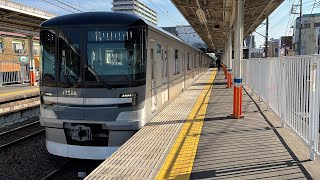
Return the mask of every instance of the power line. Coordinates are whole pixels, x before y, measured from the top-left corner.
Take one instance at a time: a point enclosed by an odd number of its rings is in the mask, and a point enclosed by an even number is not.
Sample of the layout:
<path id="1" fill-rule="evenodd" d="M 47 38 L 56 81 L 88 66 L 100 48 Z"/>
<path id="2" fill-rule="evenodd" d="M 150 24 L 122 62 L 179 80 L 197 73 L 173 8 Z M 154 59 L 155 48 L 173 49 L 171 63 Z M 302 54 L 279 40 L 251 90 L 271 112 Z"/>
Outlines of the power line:
<path id="1" fill-rule="evenodd" d="M 292 25 L 294 23 L 295 20 L 295 17 L 296 15 L 294 13 L 293 18 L 290 24 Z M 286 29 L 286 34 L 285 34 L 287 36 L 287 31 L 288 33 L 291 31 L 289 29 L 292 27 L 287 27 L 287 29 Z M 289 31 L 288 30 L 289 30 Z M 289 34 L 288 35 L 289 35 Z"/>
<path id="2" fill-rule="evenodd" d="M 73 7 L 65 3 L 60 0 L 54 0 L 68 7 L 78 11 L 80 12 L 84 12 L 83 11 Z"/>
<path id="3" fill-rule="evenodd" d="M 288 22 L 286 30 L 285 35 L 287 35 L 287 33 L 289 26 L 290 21 L 292 14 L 291 14 L 289 19 Z M 296 0 L 294 0 L 291 6 L 292 7 L 294 5 L 295 1 Z M 294 21 L 295 14 L 293 15 L 293 19 Z M 291 24 L 292 24 L 292 23 L 291 22 Z"/>
<path id="4" fill-rule="evenodd" d="M 67 2 L 71 5 L 75 6 L 82 9 L 87 11 L 91 11 L 91 10 L 80 6 L 80 2 L 78 0 L 79 4 L 79 5 L 73 3 L 69 1 L 65 1 Z M 84 4 L 84 2 L 81 3 Z"/>
<path id="5" fill-rule="evenodd" d="M 256 33 L 263 37 L 267 37 L 266 36 L 256 31 L 254 32 Z"/>
<path id="6" fill-rule="evenodd" d="M 284 15 L 281 19 L 278 20 L 280 21 L 278 21 L 269 28 L 272 29 L 277 26 L 281 23 L 283 23 L 284 20 L 290 16 L 290 11 Z"/>
<path id="7" fill-rule="evenodd" d="M 291 17 L 291 15 L 289 11 L 285 16 L 283 16 L 275 25 L 274 23 L 270 29 L 272 29 L 272 32 L 270 33 L 270 37 L 274 37 L 280 33 L 282 32 L 279 32 L 278 28 L 275 28 L 279 25 L 283 23 L 282 22 L 286 21 L 287 17 L 289 21 Z"/>
<path id="8" fill-rule="evenodd" d="M 48 1 L 49 0 L 41 0 L 47 3 L 57 7 L 63 9 L 72 13 L 76 13 L 70 10 L 60 6 Z"/>
<path id="9" fill-rule="evenodd" d="M 283 13 L 283 9 L 286 8 L 287 8 L 287 6 L 286 2 L 287 2 L 286 0 L 283 4 L 281 4 L 279 9 L 277 8 L 273 14 L 272 12 L 272 16 L 269 17 L 269 20 L 272 21 L 274 17 L 275 18 L 278 18 L 278 14 L 282 14 Z"/>
<path id="10" fill-rule="evenodd" d="M 152 6 L 156 7 L 159 11 L 160 9 L 160 13 L 161 12 L 165 15 L 169 17 L 172 21 L 178 25 L 179 23 L 172 17 L 167 15 L 170 13 L 166 12 L 168 13 L 163 12 L 160 8 L 153 3 L 152 0 L 148 0 L 154 5 Z"/>

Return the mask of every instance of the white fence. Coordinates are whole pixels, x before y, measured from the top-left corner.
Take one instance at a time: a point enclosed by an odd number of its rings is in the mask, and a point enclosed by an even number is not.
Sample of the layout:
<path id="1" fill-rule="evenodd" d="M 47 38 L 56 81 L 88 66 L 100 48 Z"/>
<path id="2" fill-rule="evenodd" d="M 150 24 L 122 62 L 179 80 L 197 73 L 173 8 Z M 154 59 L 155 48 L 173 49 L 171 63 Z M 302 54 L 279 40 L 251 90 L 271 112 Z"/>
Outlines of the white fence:
<path id="1" fill-rule="evenodd" d="M 259 96 L 263 100 L 281 117 L 282 124 L 288 126 L 300 136 L 310 147 L 310 158 L 314 161 L 315 153 L 320 155 L 319 146 L 319 127 L 320 81 L 320 56 L 298 56 L 294 57 L 272 58 L 262 58 L 243 60 L 243 81 L 252 88 Z"/>

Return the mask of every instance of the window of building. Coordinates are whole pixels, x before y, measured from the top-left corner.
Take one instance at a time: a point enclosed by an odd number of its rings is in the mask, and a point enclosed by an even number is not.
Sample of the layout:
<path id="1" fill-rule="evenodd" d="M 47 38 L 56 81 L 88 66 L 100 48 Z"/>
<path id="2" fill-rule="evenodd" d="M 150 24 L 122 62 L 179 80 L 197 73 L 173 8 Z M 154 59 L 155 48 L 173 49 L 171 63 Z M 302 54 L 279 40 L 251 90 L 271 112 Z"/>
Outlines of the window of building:
<path id="1" fill-rule="evenodd" d="M 176 75 L 174 74 L 179 74 L 179 64 L 178 51 L 179 50 L 175 49 L 175 53 L 173 54 L 175 54 L 174 59 L 174 69 L 173 74 Z"/>
<path id="2" fill-rule="evenodd" d="M 320 23 L 314 23 L 314 27 L 320 27 Z"/>
<path id="3" fill-rule="evenodd" d="M 304 29 L 305 28 L 310 28 L 310 23 L 306 23 L 302 25 Z"/>
<path id="4" fill-rule="evenodd" d="M 20 41 L 12 41 L 12 49 L 15 53 L 20 54 L 24 54 L 24 44 Z"/>
<path id="5" fill-rule="evenodd" d="M 34 55 L 39 56 L 40 54 L 40 46 L 38 42 L 33 42 L 33 47 Z"/>

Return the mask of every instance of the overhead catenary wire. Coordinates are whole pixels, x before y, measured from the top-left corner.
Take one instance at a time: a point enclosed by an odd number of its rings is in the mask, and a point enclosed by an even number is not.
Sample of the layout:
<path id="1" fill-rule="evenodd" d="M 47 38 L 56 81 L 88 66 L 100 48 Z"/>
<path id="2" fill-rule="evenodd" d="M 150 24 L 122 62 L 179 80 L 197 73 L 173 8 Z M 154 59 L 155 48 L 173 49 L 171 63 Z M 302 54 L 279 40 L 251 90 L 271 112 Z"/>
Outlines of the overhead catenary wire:
<path id="1" fill-rule="evenodd" d="M 43 1 L 54 6 L 65 10 L 72 13 L 76 13 L 75 12 L 60 6 L 51 2 L 47 0 L 41 0 Z"/>
<path id="2" fill-rule="evenodd" d="M 289 29 L 293 27 L 291 27 L 287 26 L 286 33 L 285 34 L 286 36 L 289 35 L 290 31 Z M 295 20 L 295 16 L 296 16 L 294 13 L 292 20 L 290 24 L 292 26 Z"/>

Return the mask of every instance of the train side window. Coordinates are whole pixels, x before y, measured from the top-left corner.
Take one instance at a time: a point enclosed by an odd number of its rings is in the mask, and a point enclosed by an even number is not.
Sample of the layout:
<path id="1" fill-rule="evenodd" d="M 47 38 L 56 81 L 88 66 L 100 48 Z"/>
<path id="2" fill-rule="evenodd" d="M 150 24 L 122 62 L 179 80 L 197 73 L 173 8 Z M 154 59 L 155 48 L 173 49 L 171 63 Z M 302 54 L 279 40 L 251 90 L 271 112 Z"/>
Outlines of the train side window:
<path id="1" fill-rule="evenodd" d="M 150 58 L 151 56 L 152 70 L 152 74 L 151 78 L 154 79 L 155 79 L 155 69 L 154 54 L 154 50 L 152 47 L 150 51 L 151 55 Z"/>
<path id="2" fill-rule="evenodd" d="M 165 77 L 168 77 L 167 68 L 168 58 L 168 54 L 166 49 L 165 52 L 165 64 L 164 71 Z"/>
<path id="3" fill-rule="evenodd" d="M 194 56 L 194 68 L 197 68 L 197 63 L 196 60 L 197 62 L 196 55 L 194 55 Z"/>
<path id="4" fill-rule="evenodd" d="M 188 52 L 187 59 L 187 70 L 188 70 L 192 69 L 190 67 L 190 54 Z"/>
<path id="5" fill-rule="evenodd" d="M 179 62 L 178 55 L 178 51 L 179 50 L 175 49 L 175 53 L 174 64 L 174 69 L 173 74 L 176 75 L 174 74 L 179 74 Z"/>

